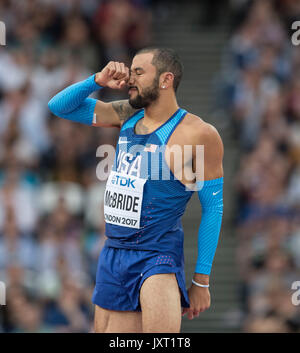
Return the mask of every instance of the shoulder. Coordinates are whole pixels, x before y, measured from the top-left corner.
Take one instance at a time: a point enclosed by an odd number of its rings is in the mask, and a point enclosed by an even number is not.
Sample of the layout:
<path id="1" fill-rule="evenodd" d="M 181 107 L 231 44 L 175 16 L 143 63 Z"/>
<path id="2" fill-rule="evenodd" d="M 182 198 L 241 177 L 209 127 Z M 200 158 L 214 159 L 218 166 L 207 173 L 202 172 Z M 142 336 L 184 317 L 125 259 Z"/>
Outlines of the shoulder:
<path id="1" fill-rule="evenodd" d="M 191 143 L 195 146 L 199 146 L 199 145 L 204 147 L 204 176 L 205 180 L 209 180 L 218 178 L 223 176 L 223 166 L 222 168 L 223 161 L 224 149 L 222 141 L 220 135 L 217 130 L 212 124 L 208 123 L 199 117 L 190 113 L 186 118 L 186 129 L 190 137 Z M 199 163 L 203 164 L 203 159 L 194 151 L 193 155 L 194 165 L 196 165 Z"/>
<path id="2" fill-rule="evenodd" d="M 212 124 L 208 123 L 198 116 L 188 112 L 182 123 L 182 127 L 188 134 L 193 144 L 198 144 L 219 145 L 223 148 L 222 140 L 218 131 Z"/>

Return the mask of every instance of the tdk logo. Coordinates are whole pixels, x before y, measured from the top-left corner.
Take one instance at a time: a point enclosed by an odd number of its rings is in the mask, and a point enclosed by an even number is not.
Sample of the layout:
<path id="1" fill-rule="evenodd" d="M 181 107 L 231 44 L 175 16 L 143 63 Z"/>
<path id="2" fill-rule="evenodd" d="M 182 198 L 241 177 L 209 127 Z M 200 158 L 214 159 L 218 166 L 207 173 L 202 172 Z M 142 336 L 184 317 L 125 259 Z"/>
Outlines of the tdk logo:
<path id="1" fill-rule="evenodd" d="M 133 179 L 117 175 L 116 175 L 112 178 L 111 182 L 112 184 L 117 185 L 129 187 L 135 188 L 134 184 L 135 180 L 136 179 Z"/>

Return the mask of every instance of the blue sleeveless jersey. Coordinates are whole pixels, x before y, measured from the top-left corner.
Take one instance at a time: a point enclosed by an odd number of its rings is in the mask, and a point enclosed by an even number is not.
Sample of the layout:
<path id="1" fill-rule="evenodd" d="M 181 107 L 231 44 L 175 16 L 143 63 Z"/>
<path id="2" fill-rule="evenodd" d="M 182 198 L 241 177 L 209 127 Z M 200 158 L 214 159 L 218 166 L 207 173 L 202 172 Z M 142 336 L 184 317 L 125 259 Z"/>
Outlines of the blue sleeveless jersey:
<path id="1" fill-rule="evenodd" d="M 108 179 L 104 197 L 104 214 L 106 225 L 107 246 L 140 250 L 154 250 L 181 259 L 183 254 L 183 232 L 181 219 L 187 204 L 194 191 L 187 190 L 184 184 L 174 177 L 165 160 L 165 148 L 170 137 L 187 112 L 180 108 L 161 126 L 150 134 L 140 135 L 135 133 L 135 125 L 144 115 L 144 109 L 137 112 L 124 123 L 121 129 L 112 170 Z"/>

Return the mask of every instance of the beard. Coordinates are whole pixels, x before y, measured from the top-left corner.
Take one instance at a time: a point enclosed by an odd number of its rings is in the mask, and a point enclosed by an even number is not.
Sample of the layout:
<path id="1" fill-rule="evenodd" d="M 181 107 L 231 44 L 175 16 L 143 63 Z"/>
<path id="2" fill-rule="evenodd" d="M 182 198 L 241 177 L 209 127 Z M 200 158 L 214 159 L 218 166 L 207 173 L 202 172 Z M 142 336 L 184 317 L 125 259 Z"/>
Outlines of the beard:
<path id="1" fill-rule="evenodd" d="M 151 86 L 144 89 L 141 93 L 141 94 L 138 93 L 135 98 L 130 98 L 129 101 L 130 105 L 135 109 L 140 109 L 148 107 L 151 103 L 157 100 L 159 96 L 159 81 L 157 76 L 153 81 L 152 85 Z"/>

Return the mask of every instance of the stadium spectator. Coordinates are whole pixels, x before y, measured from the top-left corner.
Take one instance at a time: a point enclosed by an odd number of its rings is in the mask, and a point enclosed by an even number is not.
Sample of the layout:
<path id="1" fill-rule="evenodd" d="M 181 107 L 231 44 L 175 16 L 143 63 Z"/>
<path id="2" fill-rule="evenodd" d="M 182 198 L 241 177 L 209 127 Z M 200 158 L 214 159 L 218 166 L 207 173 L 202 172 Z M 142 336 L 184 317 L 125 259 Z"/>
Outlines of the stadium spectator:
<path id="1" fill-rule="evenodd" d="M 6 24 L 7 45 L 0 48 L 0 273 L 0 279 L 7 284 L 7 303 L 0 315 L 0 332 L 91 332 L 93 316 L 93 308 L 91 301 L 99 253 L 104 241 L 103 201 L 104 181 L 98 180 L 96 170 L 99 159 L 96 155 L 97 148 L 102 144 L 115 144 L 118 131 L 114 129 L 105 132 L 51 118 L 47 103 L 51 97 L 63 88 L 86 77 L 100 69 L 109 58 L 128 62 L 136 50 L 151 42 L 151 4 L 147 1 L 114 0 L 110 1 L 88 0 L 28 0 L 24 1 L 6 0 L 0 3 L 1 20 Z M 102 97 L 109 96 L 110 92 L 101 92 Z"/>
<path id="2" fill-rule="evenodd" d="M 299 194 L 300 144 L 299 121 L 300 83 L 299 49 L 291 43 L 289 30 L 293 17 L 300 13 L 299 1 L 290 1 L 252 1 L 245 4 L 244 18 L 233 32 L 229 48 L 229 59 L 224 69 L 231 74 L 224 84 L 227 100 L 224 105 L 232 119 L 241 152 L 240 164 L 236 179 L 237 205 L 236 231 L 238 239 L 237 264 L 240 271 L 241 281 L 241 296 L 243 311 L 242 329 L 247 332 L 300 332 L 300 308 L 292 304 L 292 283 L 299 279 L 300 272 L 299 261 L 300 201 Z"/>

